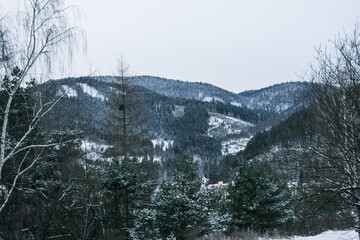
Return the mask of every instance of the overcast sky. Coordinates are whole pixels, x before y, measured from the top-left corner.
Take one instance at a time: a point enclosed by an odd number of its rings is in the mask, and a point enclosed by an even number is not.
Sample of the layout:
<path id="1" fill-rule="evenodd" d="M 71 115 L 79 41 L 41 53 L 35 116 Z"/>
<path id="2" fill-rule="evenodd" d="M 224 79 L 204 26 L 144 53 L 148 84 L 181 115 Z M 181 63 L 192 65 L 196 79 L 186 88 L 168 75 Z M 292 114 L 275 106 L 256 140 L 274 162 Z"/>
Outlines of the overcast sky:
<path id="1" fill-rule="evenodd" d="M 326 44 L 339 33 L 351 32 L 360 13 L 360 0 L 354 0 L 230 0 L 72 0 L 65 0 L 67 5 L 75 4 L 79 6 L 83 15 L 78 24 L 86 31 L 88 48 L 86 57 L 77 58 L 73 69 L 70 74 L 75 76 L 84 75 L 94 72 L 98 75 L 116 74 L 116 60 L 122 54 L 130 66 L 133 73 L 137 75 L 150 75 L 181 80 L 207 82 L 234 92 L 252 89 L 257 89 L 281 82 L 301 80 L 298 76 L 305 70 L 315 55 L 315 47 Z"/>

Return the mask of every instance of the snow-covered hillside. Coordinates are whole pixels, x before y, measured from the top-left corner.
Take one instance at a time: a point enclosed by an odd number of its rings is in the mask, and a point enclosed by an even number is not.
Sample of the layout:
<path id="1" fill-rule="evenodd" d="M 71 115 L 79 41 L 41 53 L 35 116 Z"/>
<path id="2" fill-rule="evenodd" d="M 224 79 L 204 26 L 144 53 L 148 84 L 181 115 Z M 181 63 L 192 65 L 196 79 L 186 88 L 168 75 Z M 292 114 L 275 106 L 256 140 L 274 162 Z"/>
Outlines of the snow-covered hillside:
<path id="1" fill-rule="evenodd" d="M 90 86 L 85 83 L 81 83 L 80 85 L 82 88 L 83 92 L 92 97 L 98 98 L 102 101 L 106 100 L 105 99 L 104 95 L 99 92 L 96 88 Z"/>
<path id="2" fill-rule="evenodd" d="M 167 151 L 166 150 L 173 146 L 174 141 L 172 140 L 167 140 L 160 138 L 155 138 L 157 139 L 152 139 L 151 141 L 153 145 L 153 148 L 160 147 L 163 151 Z"/>
<path id="3" fill-rule="evenodd" d="M 288 111 L 292 112 L 291 110 L 303 104 L 304 98 L 303 98 L 306 88 L 306 84 L 303 82 L 289 82 L 275 85 L 265 88 L 258 90 L 250 91 L 246 91 L 238 94 L 239 98 L 239 102 L 244 106 L 251 109 L 260 109 L 276 113 L 280 113 Z"/>
<path id="4" fill-rule="evenodd" d="M 209 112 L 210 116 L 209 121 L 209 125 L 208 134 L 209 136 L 221 139 L 222 149 L 222 154 L 224 155 L 231 154 L 235 154 L 245 148 L 247 143 L 251 138 L 250 129 L 255 126 L 251 123 L 244 121 L 240 119 L 213 112 Z"/>

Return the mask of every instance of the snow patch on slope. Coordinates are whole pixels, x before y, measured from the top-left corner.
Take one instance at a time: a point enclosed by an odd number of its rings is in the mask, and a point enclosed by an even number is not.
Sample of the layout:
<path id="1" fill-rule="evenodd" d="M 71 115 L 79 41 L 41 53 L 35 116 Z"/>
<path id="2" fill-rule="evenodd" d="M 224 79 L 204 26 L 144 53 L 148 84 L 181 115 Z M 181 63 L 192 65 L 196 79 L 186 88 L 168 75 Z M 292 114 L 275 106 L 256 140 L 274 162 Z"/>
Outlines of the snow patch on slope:
<path id="1" fill-rule="evenodd" d="M 224 100 L 220 98 L 216 97 L 205 97 L 204 96 L 203 101 L 208 102 L 213 102 L 211 101 L 220 102 L 224 103 Z"/>
<path id="2" fill-rule="evenodd" d="M 82 88 L 83 92 L 87 94 L 92 97 L 98 98 L 102 101 L 106 100 L 105 99 L 104 95 L 103 95 L 96 89 L 95 88 L 88 85 L 84 83 L 81 83 L 80 85 Z"/>
<path id="3" fill-rule="evenodd" d="M 101 144 L 97 142 L 93 142 L 88 140 L 83 140 L 81 143 L 80 147 L 82 151 L 86 154 L 87 159 L 94 161 L 101 160 L 103 159 L 102 154 L 110 147 L 109 145 Z M 107 160 L 110 161 L 110 159 Z"/>
<path id="4" fill-rule="evenodd" d="M 249 129 L 255 126 L 252 123 L 244 121 L 240 119 L 213 112 L 209 112 L 210 117 L 209 120 L 209 124 L 210 128 L 208 130 L 208 136 L 217 138 L 221 140 L 222 150 L 222 155 L 235 154 L 244 149 L 251 138 L 251 136 Z"/>
<path id="5" fill-rule="evenodd" d="M 231 154 L 233 155 L 240 151 L 244 150 L 247 144 L 250 140 L 252 138 L 241 138 L 237 139 L 232 139 L 224 141 L 221 142 L 222 148 L 222 155 L 227 155 Z"/>
<path id="6" fill-rule="evenodd" d="M 174 105 L 174 110 L 172 111 L 172 115 L 176 117 L 180 117 L 184 115 L 185 109 L 185 107 L 180 105 Z"/>
<path id="7" fill-rule="evenodd" d="M 77 97 L 78 95 L 75 89 L 67 85 L 62 85 L 60 89 L 59 90 L 56 95 L 60 96 L 64 94 L 65 94 L 66 97 Z"/>
<path id="8" fill-rule="evenodd" d="M 160 162 L 158 163 L 162 162 L 162 157 L 157 155 L 154 155 L 153 158 L 153 162 Z"/>
<path id="9" fill-rule="evenodd" d="M 244 129 L 255 126 L 252 123 L 244 121 L 243 120 L 217 113 L 211 112 L 209 112 L 210 116 L 209 121 L 210 128 L 208 130 L 208 134 L 211 136 L 215 136 L 216 130 L 221 130 L 226 132 L 226 134 L 237 134 L 241 133 Z"/>
<path id="10" fill-rule="evenodd" d="M 155 147 L 159 146 L 161 147 L 163 151 L 165 151 L 171 147 L 173 146 L 173 140 L 166 140 L 161 138 L 157 138 L 152 140 L 151 141 L 153 145 L 153 148 L 157 148 Z"/>
<path id="11" fill-rule="evenodd" d="M 229 103 L 234 106 L 242 107 L 242 104 L 238 102 L 232 101 L 234 102 Z"/>

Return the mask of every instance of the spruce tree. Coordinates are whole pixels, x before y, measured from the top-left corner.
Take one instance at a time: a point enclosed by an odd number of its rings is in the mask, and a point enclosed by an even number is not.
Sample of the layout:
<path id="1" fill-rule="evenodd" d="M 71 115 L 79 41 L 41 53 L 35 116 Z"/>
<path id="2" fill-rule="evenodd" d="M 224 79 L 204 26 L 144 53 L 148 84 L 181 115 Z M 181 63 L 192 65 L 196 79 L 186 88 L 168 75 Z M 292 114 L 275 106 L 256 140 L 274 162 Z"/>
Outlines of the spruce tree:
<path id="1" fill-rule="evenodd" d="M 267 230 L 271 230 L 280 225 L 288 221 L 291 217 L 292 212 L 289 207 L 290 194 L 286 189 L 286 185 L 272 169 L 266 164 L 255 165 L 248 163 L 244 163 L 239 166 L 238 172 L 235 178 L 234 185 L 230 186 L 229 205 L 229 209 L 232 215 L 232 226 L 238 229 L 251 229 L 256 231 L 263 232 Z"/>
<path id="2" fill-rule="evenodd" d="M 139 173 L 135 165 L 135 161 L 131 159 L 128 159 L 127 163 L 115 161 L 109 166 L 107 172 L 102 180 L 104 196 L 105 196 L 105 208 L 107 212 L 105 215 L 106 228 L 111 231 L 107 234 L 113 235 L 117 235 L 119 234 L 125 239 L 129 238 L 130 233 L 130 229 L 133 225 L 133 221 L 134 217 L 132 213 L 138 196 L 137 195 L 140 191 Z"/>
<path id="3" fill-rule="evenodd" d="M 198 174 L 197 167 L 197 163 L 185 156 L 176 161 L 176 170 L 172 177 L 160 184 L 159 190 L 156 194 L 154 201 L 156 213 L 156 224 L 159 229 L 160 236 L 163 238 L 174 236 L 177 240 L 192 239 L 214 230 L 220 230 L 226 219 L 226 215 L 223 216 L 218 212 L 219 196 L 211 190 L 205 188 L 201 188 L 201 180 Z"/>

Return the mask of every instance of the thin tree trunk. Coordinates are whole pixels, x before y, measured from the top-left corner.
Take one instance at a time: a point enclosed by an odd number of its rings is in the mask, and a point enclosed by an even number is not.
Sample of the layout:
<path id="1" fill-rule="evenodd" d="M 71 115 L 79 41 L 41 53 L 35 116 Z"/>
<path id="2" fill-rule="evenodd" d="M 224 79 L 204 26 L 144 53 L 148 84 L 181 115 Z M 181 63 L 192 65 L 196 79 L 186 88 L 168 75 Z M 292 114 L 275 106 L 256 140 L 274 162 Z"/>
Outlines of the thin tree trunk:
<path id="1" fill-rule="evenodd" d="M 358 233 L 358 239 L 360 240 L 360 206 L 357 206 L 357 223 L 356 223 L 357 225 L 357 229 L 356 229 Z"/>
<path id="2" fill-rule="evenodd" d="M 126 239 L 130 239 L 129 229 L 130 225 L 129 207 L 129 200 L 128 191 L 126 188 L 125 193 L 125 227 L 126 225 L 125 233 L 125 237 Z"/>

